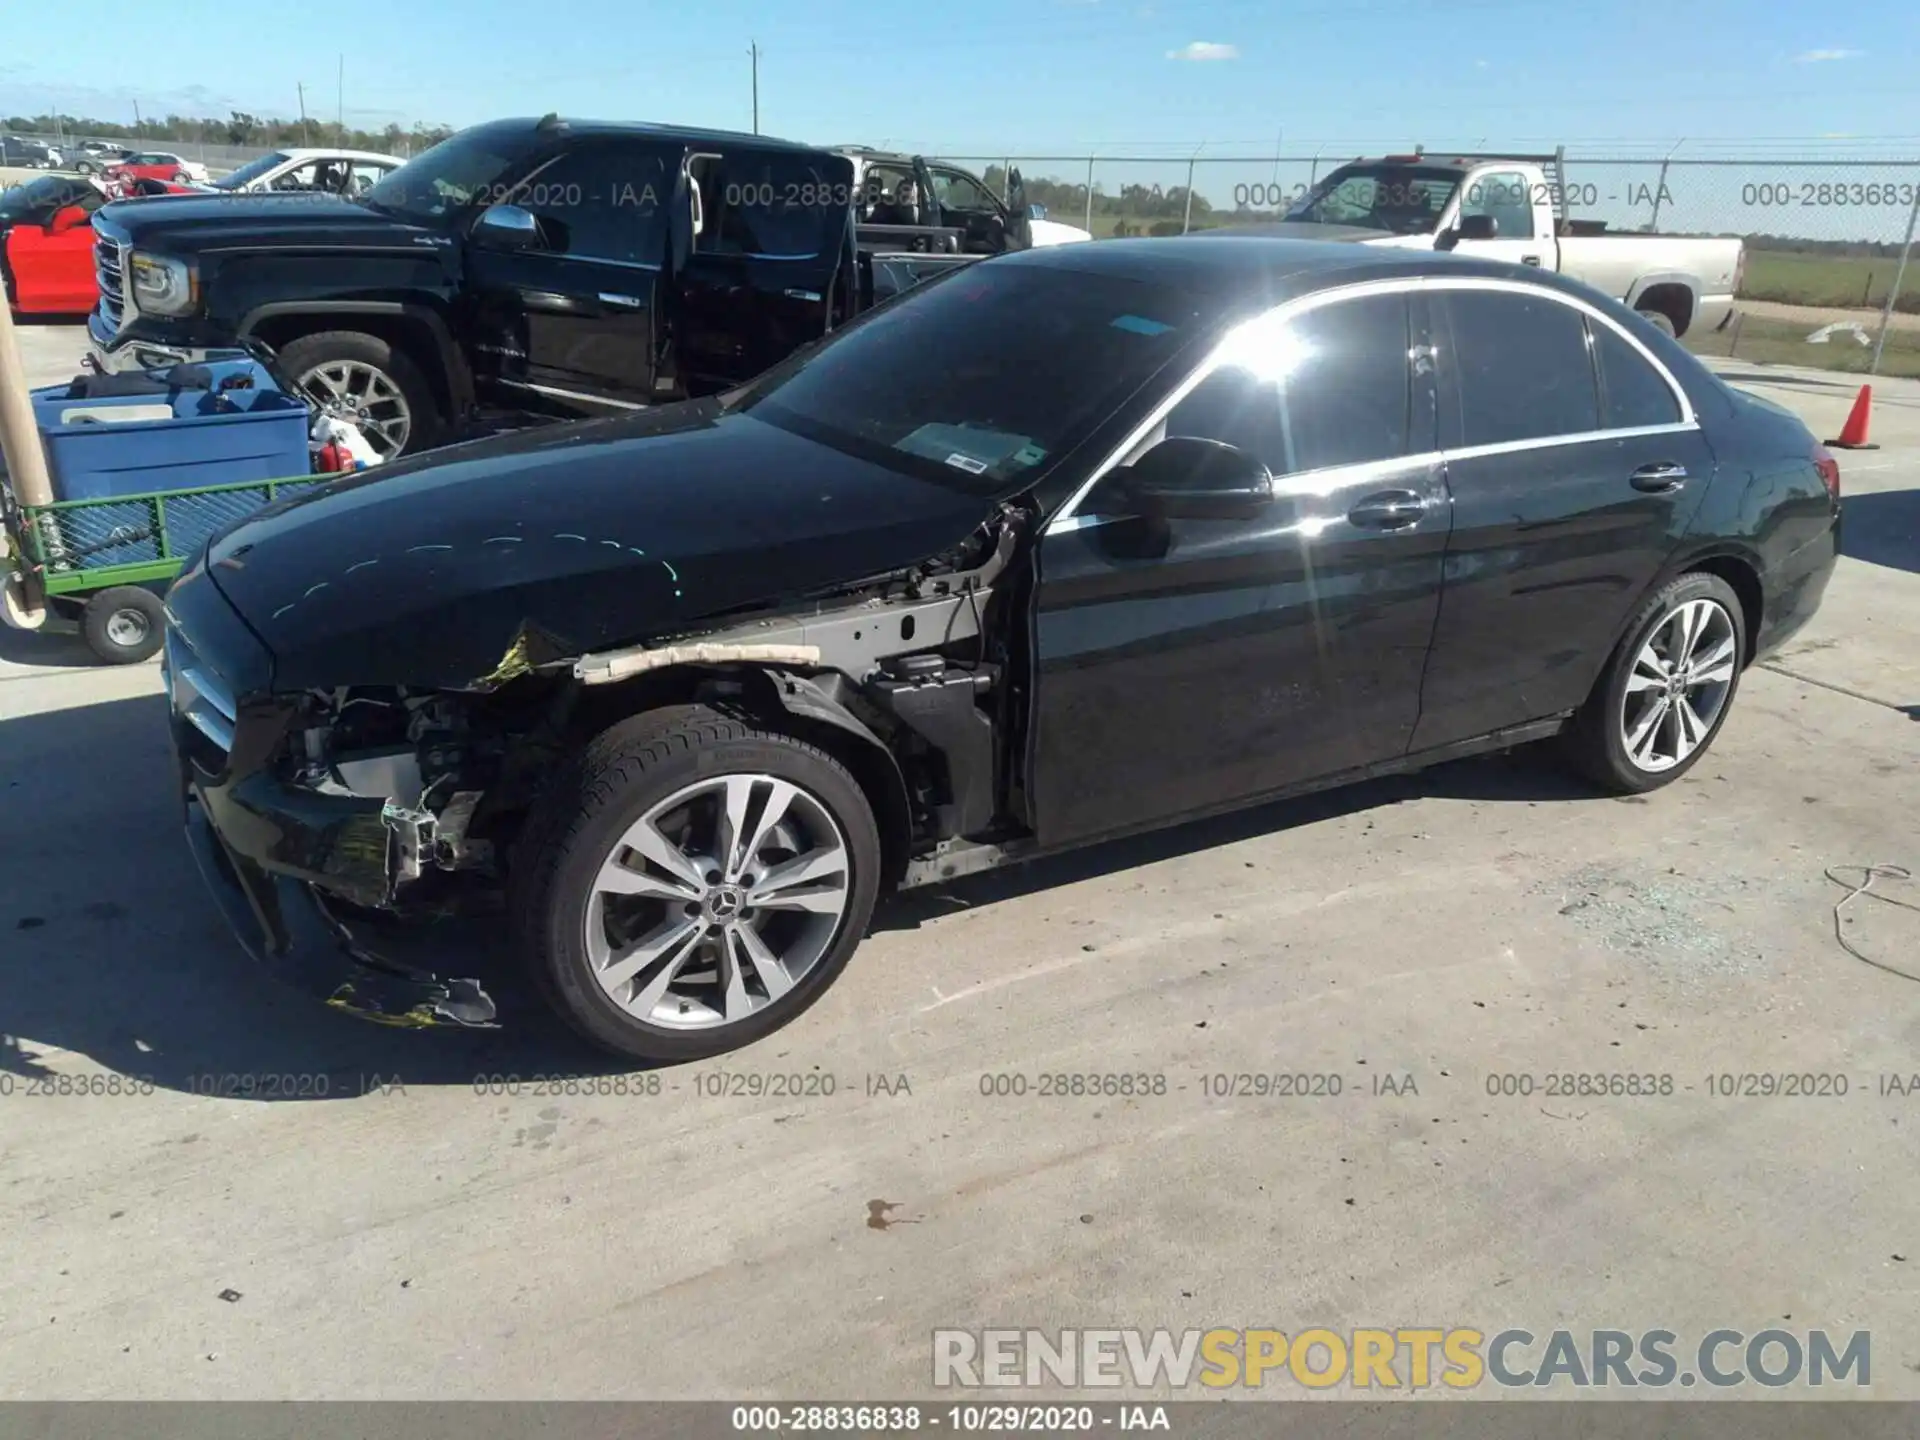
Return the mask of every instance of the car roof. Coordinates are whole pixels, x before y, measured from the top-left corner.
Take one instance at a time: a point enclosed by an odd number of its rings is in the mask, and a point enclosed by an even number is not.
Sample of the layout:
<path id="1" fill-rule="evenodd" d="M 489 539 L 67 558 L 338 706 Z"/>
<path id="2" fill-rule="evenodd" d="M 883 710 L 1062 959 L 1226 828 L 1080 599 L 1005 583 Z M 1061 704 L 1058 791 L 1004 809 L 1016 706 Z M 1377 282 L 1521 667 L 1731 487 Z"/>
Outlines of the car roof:
<path id="1" fill-rule="evenodd" d="M 548 131 L 578 136 L 622 136 L 721 142 L 737 148 L 752 148 L 814 154 L 821 153 L 819 147 L 752 133 L 641 122 L 620 122 L 550 116 L 541 118 L 519 117 L 493 121 L 470 127 L 470 131 L 504 133 L 529 133 L 545 127 Z"/>
<path id="2" fill-rule="evenodd" d="M 1371 280 L 1439 274 L 1513 279 L 1591 300 L 1593 291 L 1548 271 L 1503 262 L 1405 248 L 1251 235 L 1212 234 L 1118 239 L 1034 248 L 993 259 L 995 265 L 1025 265 L 1106 275 L 1205 293 L 1215 298 L 1277 304 L 1319 290 Z"/>
<path id="3" fill-rule="evenodd" d="M 291 159 L 326 158 L 404 162 L 403 158 L 389 154 L 351 149 L 316 147 L 286 147 L 273 152 Z"/>

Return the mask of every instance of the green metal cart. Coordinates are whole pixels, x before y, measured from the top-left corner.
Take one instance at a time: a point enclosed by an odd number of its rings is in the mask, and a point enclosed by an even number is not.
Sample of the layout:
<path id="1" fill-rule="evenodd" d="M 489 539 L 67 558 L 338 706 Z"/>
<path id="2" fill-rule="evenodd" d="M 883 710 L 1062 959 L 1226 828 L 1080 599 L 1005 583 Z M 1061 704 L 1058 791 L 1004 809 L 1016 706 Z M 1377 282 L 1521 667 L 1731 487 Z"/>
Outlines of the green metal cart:
<path id="1" fill-rule="evenodd" d="M 23 507 L 15 506 L 0 485 L 0 571 L 10 623 L 33 629 L 49 610 L 78 622 L 89 648 L 105 663 L 124 664 L 145 660 L 158 651 L 164 636 L 162 597 L 170 583 L 212 534 L 287 495 L 338 477 L 327 473 Z"/>

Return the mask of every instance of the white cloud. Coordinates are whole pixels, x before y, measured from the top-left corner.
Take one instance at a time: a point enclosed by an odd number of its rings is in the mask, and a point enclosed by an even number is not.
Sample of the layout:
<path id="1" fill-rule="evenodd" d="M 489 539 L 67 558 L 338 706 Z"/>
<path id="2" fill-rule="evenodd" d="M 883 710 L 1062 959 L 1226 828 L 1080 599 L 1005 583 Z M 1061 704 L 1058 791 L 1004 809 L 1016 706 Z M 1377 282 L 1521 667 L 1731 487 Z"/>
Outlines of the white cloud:
<path id="1" fill-rule="evenodd" d="M 1233 60 L 1240 56 L 1236 45 L 1196 40 L 1181 48 L 1167 52 L 1167 58 L 1175 60 L 1200 62 Z"/>
<path id="2" fill-rule="evenodd" d="M 1489 62 L 1485 59 L 1476 59 L 1474 63 L 1476 68 L 1488 68 Z"/>
<path id="3" fill-rule="evenodd" d="M 1804 52 L 1794 57 L 1794 63 L 1804 64 L 1838 61 L 1859 57 L 1865 52 L 1849 48 L 1820 48 Z"/>

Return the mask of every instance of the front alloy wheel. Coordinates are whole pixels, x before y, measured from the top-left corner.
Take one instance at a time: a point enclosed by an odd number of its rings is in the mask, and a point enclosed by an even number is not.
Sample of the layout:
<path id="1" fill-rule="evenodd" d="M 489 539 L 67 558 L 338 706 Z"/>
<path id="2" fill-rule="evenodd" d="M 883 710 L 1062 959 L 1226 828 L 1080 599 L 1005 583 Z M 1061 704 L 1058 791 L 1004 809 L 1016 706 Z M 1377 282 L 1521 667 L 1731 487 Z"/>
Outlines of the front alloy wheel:
<path id="1" fill-rule="evenodd" d="M 404 450 L 413 427 L 412 412 L 405 395 L 394 378 L 367 362 L 336 358 L 314 366 L 298 376 L 295 385 L 329 416 L 355 425 L 384 460 L 392 460 Z"/>
<path id="2" fill-rule="evenodd" d="M 837 758 L 800 737 L 701 705 L 677 705 L 635 715 L 608 728 L 551 777 L 517 841 L 509 869 L 509 903 L 522 954 L 547 1001 L 581 1035 L 614 1051 L 653 1062 L 702 1059 L 748 1044 L 792 1021 L 826 992 L 864 936 L 881 885 L 882 849 L 872 807 L 860 784 Z"/>
<path id="3" fill-rule="evenodd" d="M 848 906 L 851 862 L 840 827 L 816 796 L 785 780 L 768 774 L 734 774 L 685 786 L 654 805 L 623 833 L 600 868 L 586 912 L 584 942 L 596 981 L 617 1006 L 643 1022 L 669 1028 L 703 1029 L 737 1023 L 784 996 L 819 963 L 836 935 Z"/>

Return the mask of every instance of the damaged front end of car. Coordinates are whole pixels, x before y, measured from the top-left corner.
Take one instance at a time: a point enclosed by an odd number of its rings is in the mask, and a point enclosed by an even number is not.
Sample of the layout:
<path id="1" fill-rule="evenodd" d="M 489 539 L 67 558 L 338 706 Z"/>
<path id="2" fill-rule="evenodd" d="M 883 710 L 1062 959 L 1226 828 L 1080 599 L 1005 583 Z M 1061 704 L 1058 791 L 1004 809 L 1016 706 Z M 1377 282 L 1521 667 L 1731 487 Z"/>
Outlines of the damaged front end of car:
<path id="1" fill-rule="evenodd" d="M 341 1009 L 387 1024 L 492 1027 L 501 1020 L 489 960 L 496 959 L 517 844 L 526 818 L 565 759 L 610 724 L 660 706 L 697 702 L 722 707 L 806 736 L 838 756 L 866 788 L 886 833 L 890 882 L 907 884 L 953 848 L 1018 842 L 1024 805 L 1018 772 L 1025 722 L 1024 627 L 1003 623 L 1026 576 L 1014 563 L 1032 526 L 1027 512 L 1005 506 L 960 545 L 921 564 L 618 649 L 572 654 L 531 620 L 505 646 L 496 665 L 459 689 L 339 686 L 234 706 L 196 665 L 185 633 L 170 630 L 167 667 L 195 850 L 244 943 Z"/>

